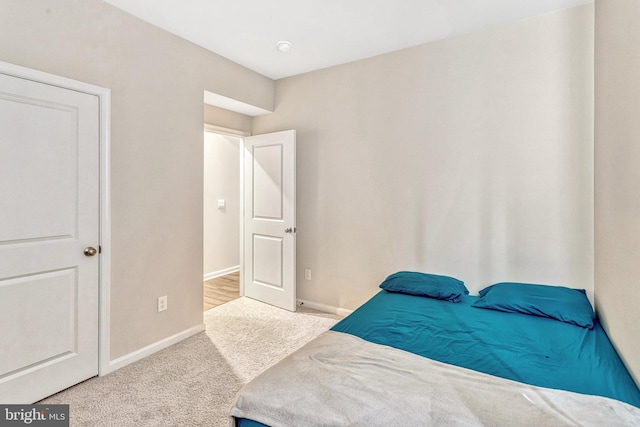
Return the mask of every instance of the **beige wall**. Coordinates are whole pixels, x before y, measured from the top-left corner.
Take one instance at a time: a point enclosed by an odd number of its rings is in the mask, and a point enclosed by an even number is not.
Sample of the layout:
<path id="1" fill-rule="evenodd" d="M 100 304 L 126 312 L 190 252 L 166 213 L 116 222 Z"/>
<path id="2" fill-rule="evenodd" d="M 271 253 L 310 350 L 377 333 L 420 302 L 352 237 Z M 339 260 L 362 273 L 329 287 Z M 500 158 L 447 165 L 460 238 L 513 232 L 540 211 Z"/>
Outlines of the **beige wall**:
<path id="1" fill-rule="evenodd" d="M 640 27 L 640 2 L 636 0 L 596 0 L 596 24 L 595 47 L 596 54 L 595 201 L 595 283 L 597 308 L 602 321 L 636 381 L 640 383 L 640 323 L 637 313 L 640 306 L 640 263 L 638 257 L 640 245 Z"/>
<path id="2" fill-rule="evenodd" d="M 210 105 L 204 104 L 204 122 L 207 124 L 213 125 L 237 131 L 245 132 L 247 134 L 251 134 L 252 122 L 252 117 Z"/>
<path id="3" fill-rule="evenodd" d="M 452 275 L 465 281 L 472 293 L 496 281 L 507 280 L 555 284 L 586 289 L 593 297 L 593 4 L 548 14 L 459 37 L 277 81 L 275 113 L 254 118 L 253 134 L 292 128 L 297 130 L 297 240 L 298 298 L 353 309 L 377 291 L 377 285 L 390 273 L 405 269 Z M 304 281 L 303 268 L 312 268 L 313 281 Z"/>
<path id="4" fill-rule="evenodd" d="M 203 274 L 207 275 L 239 266 L 240 262 L 240 152 L 241 138 L 205 132 L 204 151 L 204 259 Z M 226 207 L 222 210 L 218 208 L 217 203 L 219 199 L 225 200 Z"/>
<path id="5" fill-rule="evenodd" d="M 499 279 L 556 283 L 593 290 L 592 81 L 593 6 L 586 5 L 382 56 L 278 81 L 275 114 L 254 118 L 254 134 L 290 128 L 298 130 L 298 294 L 301 298 L 352 309 L 377 291 L 376 286 L 388 273 L 405 268 L 459 276 L 473 292 Z M 274 85 L 271 80 L 147 24 L 97 0 L 0 0 L 0 60 L 103 86 L 112 89 L 112 358 L 117 358 L 201 322 L 203 150 L 203 89 L 267 109 L 273 110 Z M 213 124 L 246 130 L 248 118 L 217 115 Z M 156 296 L 169 294 L 169 311 L 156 313 Z M 304 267 L 313 268 L 313 282 L 303 281 Z M 610 298 L 623 299 L 613 291 Z"/>
<path id="6" fill-rule="evenodd" d="M 202 322 L 203 148 L 203 91 L 207 90 L 267 109 L 273 108 L 273 81 L 141 21 L 99 0 L 0 0 L 0 60 L 109 88 L 112 92 L 112 137 L 111 141 L 112 183 L 111 359 L 115 359 Z M 168 311 L 161 313 L 156 312 L 156 298 L 168 294 Z"/>

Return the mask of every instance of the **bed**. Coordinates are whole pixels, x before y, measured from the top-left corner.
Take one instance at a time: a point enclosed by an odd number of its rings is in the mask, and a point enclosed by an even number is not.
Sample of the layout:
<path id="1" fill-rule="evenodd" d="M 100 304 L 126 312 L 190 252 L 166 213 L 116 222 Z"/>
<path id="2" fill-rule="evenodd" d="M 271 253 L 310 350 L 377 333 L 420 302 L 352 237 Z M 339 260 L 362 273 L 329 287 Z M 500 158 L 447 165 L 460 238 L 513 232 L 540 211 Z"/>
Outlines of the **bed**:
<path id="1" fill-rule="evenodd" d="M 451 277 L 411 272 L 399 272 L 390 276 L 380 285 L 382 290 L 334 327 L 260 375 L 239 392 L 231 411 L 231 423 L 239 427 L 273 426 L 510 425 L 640 425 L 640 392 L 596 318 L 584 291 L 555 286 L 514 283 L 499 283 L 483 289 L 478 296 L 470 296 L 463 283 Z"/>

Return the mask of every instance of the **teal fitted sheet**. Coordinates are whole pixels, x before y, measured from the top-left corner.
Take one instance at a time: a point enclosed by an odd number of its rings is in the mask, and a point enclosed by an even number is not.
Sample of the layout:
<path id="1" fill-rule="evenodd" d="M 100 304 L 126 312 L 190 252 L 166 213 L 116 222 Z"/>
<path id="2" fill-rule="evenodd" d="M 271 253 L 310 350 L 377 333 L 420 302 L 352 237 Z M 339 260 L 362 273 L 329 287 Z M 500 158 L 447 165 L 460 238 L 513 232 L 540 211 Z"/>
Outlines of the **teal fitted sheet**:
<path id="1" fill-rule="evenodd" d="M 478 297 L 464 296 L 460 304 L 424 297 L 381 291 L 350 315 L 334 326 L 331 330 L 351 334 L 372 342 L 397 348 L 442 362 L 537 386 L 564 390 L 613 398 L 640 407 L 640 392 L 598 321 L 592 330 L 548 318 L 470 307 Z"/>

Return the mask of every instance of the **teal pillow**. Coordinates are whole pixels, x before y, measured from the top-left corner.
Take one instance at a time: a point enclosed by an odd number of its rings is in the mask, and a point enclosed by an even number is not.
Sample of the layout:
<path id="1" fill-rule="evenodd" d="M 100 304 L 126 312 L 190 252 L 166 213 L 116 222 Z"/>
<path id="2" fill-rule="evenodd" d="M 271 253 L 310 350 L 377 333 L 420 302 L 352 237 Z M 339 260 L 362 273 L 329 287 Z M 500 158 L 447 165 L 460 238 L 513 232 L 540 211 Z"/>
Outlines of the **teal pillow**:
<path id="1" fill-rule="evenodd" d="M 390 292 L 394 292 L 433 298 L 457 303 L 461 301 L 463 295 L 470 294 L 463 282 L 452 277 L 415 272 L 401 271 L 388 276 L 380 285 L 381 288 Z"/>
<path id="2" fill-rule="evenodd" d="M 473 303 L 473 307 L 497 310 L 499 311 L 520 313 L 551 318 L 567 323 L 576 325 L 590 329 L 594 327 L 595 314 L 584 290 L 557 286 L 505 282 L 492 285 L 480 291 L 480 298 Z"/>

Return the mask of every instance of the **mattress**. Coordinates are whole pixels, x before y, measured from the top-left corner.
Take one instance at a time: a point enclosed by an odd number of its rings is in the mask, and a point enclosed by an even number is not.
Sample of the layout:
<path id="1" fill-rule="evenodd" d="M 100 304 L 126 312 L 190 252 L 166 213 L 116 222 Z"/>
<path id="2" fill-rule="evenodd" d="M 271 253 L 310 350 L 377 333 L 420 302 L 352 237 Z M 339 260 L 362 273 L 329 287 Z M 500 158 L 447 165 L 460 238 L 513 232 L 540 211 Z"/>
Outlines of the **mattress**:
<path id="1" fill-rule="evenodd" d="M 477 308 L 470 306 L 479 297 L 467 296 L 458 304 L 435 299 L 381 291 L 352 314 L 334 326 L 332 330 L 351 334 L 377 344 L 387 345 L 442 362 L 537 386 L 608 397 L 640 407 L 640 392 L 598 321 L 592 330 L 542 317 Z"/>
<path id="2" fill-rule="evenodd" d="M 571 406 L 582 395 L 587 399 L 597 395 L 605 398 L 603 403 L 589 404 L 589 409 L 609 407 L 607 398 L 640 408 L 640 392 L 616 352 L 601 325 L 597 322 L 592 330 L 546 318 L 477 308 L 470 306 L 478 297 L 466 296 L 458 303 L 385 291 L 381 291 L 353 313 L 332 328 L 333 332 L 350 335 L 379 346 L 417 355 L 455 368 L 487 374 L 488 382 L 492 377 L 503 378 L 505 390 L 516 384 L 514 394 L 524 394 L 516 387 L 519 383 L 539 387 L 528 391 L 532 395 L 543 395 L 546 389 L 567 391 L 568 401 L 563 393 L 551 398 Z M 264 425 L 248 419 L 237 419 L 237 426 L 252 427 Z M 627 413 L 624 404 L 622 411 L 635 420 L 638 413 L 635 408 Z M 335 360 L 346 359 L 348 355 L 338 355 Z M 321 349 L 318 354 L 328 354 L 328 349 Z M 319 358 L 314 354 L 305 358 Z"/>

